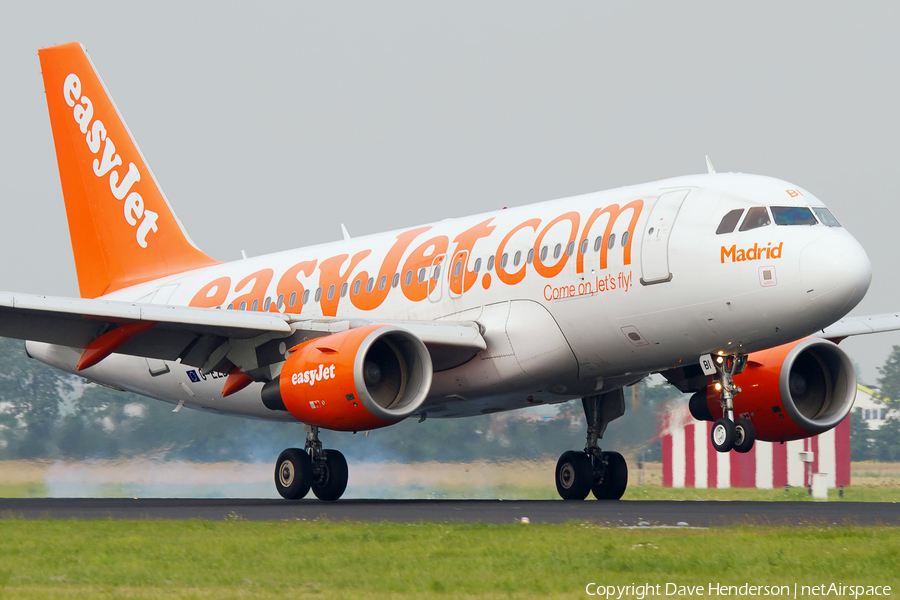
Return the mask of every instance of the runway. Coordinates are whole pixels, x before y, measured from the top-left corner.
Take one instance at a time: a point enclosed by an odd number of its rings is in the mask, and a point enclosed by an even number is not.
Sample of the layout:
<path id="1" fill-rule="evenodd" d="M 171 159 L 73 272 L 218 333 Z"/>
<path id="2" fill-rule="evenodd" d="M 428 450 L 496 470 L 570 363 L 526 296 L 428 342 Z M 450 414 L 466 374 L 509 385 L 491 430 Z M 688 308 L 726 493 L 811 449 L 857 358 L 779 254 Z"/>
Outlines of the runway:
<path id="1" fill-rule="evenodd" d="M 616 527 L 680 526 L 709 527 L 739 524 L 789 526 L 900 525 L 900 504 L 844 502 L 600 501 L 571 502 L 547 500 L 502 501 L 494 500 L 341 500 L 330 504 L 309 498 L 301 501 L 230 499 L 133 499 L 111 498 L 97 499 L 34 498 L 30 499 L 0 499 L 0 518 L 51 519 L 177 519 L 274 521 L 317 520 L 368 522 L 407 522 L 514 523 L 526 518 L 531 523 L 563 523 L 571 521 L 585 521 Z"/>

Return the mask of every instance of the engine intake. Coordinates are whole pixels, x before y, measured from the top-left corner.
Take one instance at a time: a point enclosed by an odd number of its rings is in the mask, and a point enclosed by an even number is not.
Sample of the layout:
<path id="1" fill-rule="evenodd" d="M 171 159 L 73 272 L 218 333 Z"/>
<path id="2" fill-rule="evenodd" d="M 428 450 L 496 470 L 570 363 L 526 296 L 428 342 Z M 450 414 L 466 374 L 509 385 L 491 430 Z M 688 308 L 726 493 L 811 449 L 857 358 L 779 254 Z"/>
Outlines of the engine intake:
<path id="1" fill-rule="evenodd" d="M 779 388 L 784 408 L 789 415 L 798 425 L 815 434 L 827 431 L 839 424 L 851 410 L 855 399 L 857 382 L 854 368 L 848 356 L 836 345 L 826 340 L 810 338 L 802 341 L 792 348 L 785 358 L 780 373 Z"/>
<path id="2" fill-rule="evenodd" d="M 430 389 L 433 369 L 429 352 L 422 341 L 410 332 L 396 326 L 370 325 L 311 340 L 295 347 L 283 366 L 279 379 L 270 382 L 263 387 L 262 398 L 267 408 L 288 410 L 299 422 L 339 431 L 369 430 L 393 424 L 411 415 L 422 405 Z"/>

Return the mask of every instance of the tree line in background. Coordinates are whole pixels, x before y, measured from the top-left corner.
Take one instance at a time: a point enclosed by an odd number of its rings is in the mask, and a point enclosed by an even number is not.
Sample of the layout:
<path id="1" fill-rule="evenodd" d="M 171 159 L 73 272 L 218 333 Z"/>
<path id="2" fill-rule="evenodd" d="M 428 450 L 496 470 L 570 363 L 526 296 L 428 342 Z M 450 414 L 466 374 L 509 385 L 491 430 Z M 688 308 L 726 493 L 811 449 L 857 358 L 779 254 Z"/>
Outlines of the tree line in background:
<path id="1" fill-rule="evenodd" d="M 887 407 L 895 409 L 889 413 L 879 429 L 870 430 L 863 419 L 862 408 L 855 408 L 851 413 L 851 456 L 854 461 L 870 460 L 884 462 L 900 462 L 900 420 L 896 411 L 898 400 L 900 400 L 900 346 L 894 346 L 884 365 L 879 368 L 880 378 L 878 382 L 881 396 Z"/>
<path id="2" fill-rule="evenodd" d="M 127 457 L 151 457 L 165 460 L 273 462 L 284 447 L 304 447 L 305 433 L 300 424 L 248 419 L 188 409 L 173 414 L 172 405 L 85 382 L 27 357 L 22 342 L 0 338 L 0 363 L 5 367 L 0 375 L 0 459 L 103 459 Z M 443 461 L 556 459 L 563 451 L 584 448 L 585 424 L 580 401 L 563 404 L 551 419 L 524 418 L 520 411 L 460 419 L 409 419 L 394 426 L 355 434 L 324 431 L 320 435 L 326 447 L 338 448 L 354 461 Z M 600 446 L 651 460 L 661 460 L 661 448 L 656 436 L 659 407 L 669 400 L 686 401 L 687 397 L 668 384 L 652 385 L 644 381 L 636 385 L 637 407 L 632 406 L 631 388 L 625 388 L 626 415 L 609 426 Z M 900 421 L 889 417 L 880 431 L 868 431 L 859 413 L 853 412 L 851 426 L 852 460 L 900 461 Z M 894 347 L 879 382 L 886 397 L 900 397 L 900 347 Z"/>

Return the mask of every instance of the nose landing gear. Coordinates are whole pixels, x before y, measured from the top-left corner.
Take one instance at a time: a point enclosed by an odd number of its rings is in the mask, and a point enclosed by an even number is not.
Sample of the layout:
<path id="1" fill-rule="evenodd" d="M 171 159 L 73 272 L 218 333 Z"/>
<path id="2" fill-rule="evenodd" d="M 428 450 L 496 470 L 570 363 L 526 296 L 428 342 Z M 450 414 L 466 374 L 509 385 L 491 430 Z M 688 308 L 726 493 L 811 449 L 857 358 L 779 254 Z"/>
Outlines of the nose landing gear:
<path id="1" fill-rule="evenodd" d="M 741 453 L 749 452 L 752 448 L 755 440 L 755 432 L 751 421 L 746 418 L 739 418 L 735 421 L 733 399 L 742 390 L 734 385 L 733 376 L 742 373 L 746 365 L 747 357 L 743 353 L 725 356 L 719 356 L 713 361 L 709 354 L 701 358 L 701 365 L 707 374 L 716 374 L 716 385 L 720 392 L 720 403 L 723 413 L 723 417 L 715 421 L 711 433 L 711 443 L 718 452 L 727 452 L 731 450 Z"/>
<path id="2" fill-rule="evenodd" d="M 609 422 L 624 415 L 624 397 L 621 389 L 607 394 L 583 398 L 582 402 L 587 422 L 587 442 L 584 451 L 566 451 L 559 459 L 556 469 L 556 484 L 559 495 L 566 500 L 584 500 L 590 492 L 598 499 L 619 500 L 627 487 L 628 472 L 626 463 L 622 455 L 616 452 L 603 452 L 599 447 L 598 441 L 602 436 Z"/>
<path id="3" fill-rule="evenodd" d="M 276 489 L 283 498 L 292 500 L 304 498 L 311 490 L 320 500 L 331 501 L 339 499 L 345 491 L 348 480 L 348 467 L 344 455 L 335 449 L 323 449 L 318 436 L 318 427 L 312 426 L 309 430 L 304 451 L 297 448 L 287 449 L 280 454 L 275 466 L 275 481 Z"/>

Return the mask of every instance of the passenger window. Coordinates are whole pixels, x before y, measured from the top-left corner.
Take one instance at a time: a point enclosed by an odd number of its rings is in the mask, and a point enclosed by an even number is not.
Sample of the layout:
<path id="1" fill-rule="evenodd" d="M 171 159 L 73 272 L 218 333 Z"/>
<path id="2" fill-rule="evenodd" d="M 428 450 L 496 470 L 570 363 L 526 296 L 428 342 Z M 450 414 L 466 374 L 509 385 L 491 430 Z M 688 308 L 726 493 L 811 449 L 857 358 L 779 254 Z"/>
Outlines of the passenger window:
<path id="1" fill-rule="evenodd" d="M 433 273 L 433 277 L 432 277 L 434 281 L 438 281 L 439 279 L 441 269 L 441 265 L 439 264 L 435 266 Z"/>
<path id="2" fill-rule="evenodd" d="M 575 242 L 571 240 L 567 246 L 567 248 L 566 252 L 567 256 L 571 257 L 574 252 L 575 246 Z"/>
<path id="3" fill-rule="evenodd" d="M 340 292 L 340 296 L 343 297 L 341 298 L 346 297 L 348 289 L 348 284 L 345 282 L 341 287 Z"/>
<path id="4" fill-rule="evenodd" d="M 290 296 L 288 304 L 289 307 L 293 307 L 295 305 L 297 297 L 297 293 L 295 290 Z"/>
<path id="5" fill-rule="evenodd" d="M 488 260 L 487 265 L 487 271 L 491 271 L 493 269 L 495 257 L 491 255 Z"/>
<path id="6" fill-rule="evenodd" d="M 477 258 L 474 264 L 473 272 L 475 273 L 479 273 L 481 268 L 482 260 L 481 258 Z"/>
<path id="7" fill-rule="evenodd" d="M 630 231 L 626 230 L 622 235 L 621 244 L 623 248 L 627 245 Z"/>
<path id="8" fill-rule="evenodd" d="M 419 269 L 418 274 L 418 283 L 421 283 L 425 281 L 426 275 L 426 268 L 423 267 Z"/>
<path id="9" fill-rule="evenodd" d="M 405 277 L 405 285 L 408 286 L 412 283 L 412 278 L 413 274 L 412 270 L 408 270 Z"/>
<path id="10" fill-rule="evenodd" d="M 598 236 L 595 240 L 593 247 L 593 248 L 595 252 L 599 251 L 602 243 L 602 236 Z"/>
<path id="11" fill-rule="evenodd" d="M 309 300 L 310 290 L 306 289 L 303 294 L 301 300 L 301 305 L 305 305 L 307 304 Z M 281 296 L 280 295 L 279 299 L 281 298 Z M 279 300 L 279 304 L 280 304 L 280 300 Z M 280 311 L 280 307 L 279 305 L 279 309 Z"/>
<path id="12" fill-rule="evenodd" d="M 318 303 L 319 302 L 320 302 L 323 290 L 323 288 L 322 287 L 318 287 L 315 293 L 315 296 L 314 301 Z"/>
<path id="13" fill-rule="evenodd" d="M 392 288 L 396 288 L 399 284 L 400 279 L 400 275 L 399 273 L 395 273 L 392 279 Z"/>
<path id="14" fill-rule="evenodd" d="M 614 247 L 615 241 L 615 234 L 613 233 L 614 234 L 610 234 L 607 245 L 608 249 L 612 249 Z"/>
<path id="15" fill-rule="evenodd" d="M 557 244 L 554 249 L 554 251 L 553 255 L 554 259 L 558 259 L 560 257 L 562 248 L 561 244 Z"/>
<path id="16" fill-rule="evenodd" d="M 532 264 L 534 257 L 535 252 L 534 248 L 531 248 L 528 252 L 526 261 L 528 264 Z"/>
<path id="17" fill-rule="evenodd" d="M 280 294 L 277 299 L 276 304 L 276 306 L 279 311 L 283 309 L 284 303 L 284 295 Z"/>
<path id="18" fill-rule="evenodd" d="M 587 251 L 589 241 L 585 238 L 582 242 L 580 248 L 580 254 L 584 255 Z"/>
<path id="19" fill-rule="evenodd" d="M 812 209 L 818 218 L 821 223 L 829 227 L 841 227 L 841 225 L 827 208 L 817 207 Z"/>
<path id="20" fill-rule="evenodd" d="M 370 277 L 367 283 L 366 288 L 366 292 L 370 292 L 374 289 L 374 285 L 375 281 L 373 277 Z"/>
<path id="21" fill-rule="evenodd" d="M 542 262 L 546 260 L 548 250 L 548 246 L 543 246 L 540 252 L 540 259 Z"/>
<path id="22" fill-rule="evenodd" d="M 727 213 L 722 219 L 716 231 L 717 235 L 725 234 L 733 232 L 745 209 L 734 209 Z"/>
<path id="23" fill-rule="evenodd" d="M 505 253 L 501 256 L 500 262 L 500 266 L 505 269 L 506 266 L 508 261 L 508 255 L 509 254 Z"/>
<path id="24" fill-rule="evenodd" d="M 386 286 L 387 282 L 387 277 L 386 275 L 382 275 L 379 281 L 379 290 L 383 290 Z"/>
<path id="25" fill-rule="evenodd" d="M 518 266 L 521 261 L 521 251 L 517 251 L 514 256 L 513 260 L 513 264 L 514 266 Z"/>
<path id="26" fill-rule="evenodd" d="M 776 225 L 815 225 L 819 223 L 808 207 L 793 207 L 773 206 L 772 211 Z"/>
<path id="27" fill-rule="evenodd" d="M 768 212 L 765 207 L 753 207 L 748 210 L 745 218 L 739 229 L 742 232 L 769 225 L 771 222 L 769 218 Z"/>

